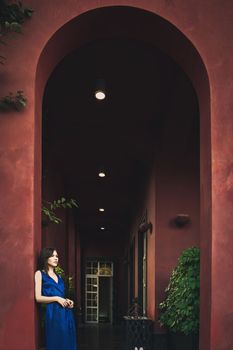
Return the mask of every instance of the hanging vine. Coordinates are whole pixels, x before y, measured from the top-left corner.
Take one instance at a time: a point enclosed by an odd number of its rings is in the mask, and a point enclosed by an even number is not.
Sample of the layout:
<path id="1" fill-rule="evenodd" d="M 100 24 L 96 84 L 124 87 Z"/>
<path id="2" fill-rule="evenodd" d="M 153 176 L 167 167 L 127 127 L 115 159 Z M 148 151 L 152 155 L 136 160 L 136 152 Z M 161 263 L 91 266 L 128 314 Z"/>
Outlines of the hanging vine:
<path id="1" fill-rule="evenodd" d="M 16 2 L 14 3 L 10 3 L 5 0 L 0 0 L 0 44 L 6 45 L 4 38 L 8 33 L 13 32 L 18 33 L 22 33 L 22 25 L 25 21 L 27 19 L 31 17 L 33 13 L 32 8 L 24 7 L 21 1 Z M 7 96 L 0 98 L 0 111 L 5 111 L 13 109 L 14 110 L 19 111 L 26 107 L 27 103 L 27 99 L 23 94 L 23 90 L 19 90 L 14 94 L 10 92 Z M 2 55 L 0 55 L 0 64 L 4 65 L 6 58 Z"/>
<path id="2" fill-rule="evenodd" d="M 75 199 L 71 199 L 67 200 L 66 198 L 62 197 L 61 199 L 55 200 L 52 202 L 47 201 L 43 201 L 42 212 L 43 217 L 42 218 L 42 223 L 45 227 L 49 222 L 58 224 L 62 222 L 62 221 L 57 215 L 55 212 L 57 209 L 61 208 L 65 209 L 68 208 L 72 209 L 74 207 L 78 208 L 78 205 L 76 200 Z"/>

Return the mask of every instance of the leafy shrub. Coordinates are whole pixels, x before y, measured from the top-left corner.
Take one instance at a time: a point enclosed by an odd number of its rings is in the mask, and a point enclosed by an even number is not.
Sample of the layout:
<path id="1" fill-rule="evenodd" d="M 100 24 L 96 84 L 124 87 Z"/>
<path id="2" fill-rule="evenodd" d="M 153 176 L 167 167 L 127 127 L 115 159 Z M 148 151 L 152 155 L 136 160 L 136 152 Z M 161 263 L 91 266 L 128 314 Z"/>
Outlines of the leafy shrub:
<path id="1" fill-rule="evenodd" d="M 165 291 L 167 296 L 165 300 L 159 305 L 161 311 L 160 320 L 161 325 L 167 327 L 170 331 L 183 333 L 187 335 L 191 333 L 198 333 L 199 325 L 199 305 L 200 283 L 200 250 L 196 247 L 192 247 L 183 251 L 179 259 L 179 263 L 172 272 L 168 286 Z"/>

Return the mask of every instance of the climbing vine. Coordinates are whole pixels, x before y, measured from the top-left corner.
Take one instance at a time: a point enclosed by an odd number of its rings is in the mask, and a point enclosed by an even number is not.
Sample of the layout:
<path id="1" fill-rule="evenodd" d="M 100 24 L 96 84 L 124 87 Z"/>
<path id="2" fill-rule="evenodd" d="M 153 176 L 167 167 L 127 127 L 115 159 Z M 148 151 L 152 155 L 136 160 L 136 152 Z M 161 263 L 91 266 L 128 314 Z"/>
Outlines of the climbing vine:
<path id="1" fill-rule="evenodd" d="M 9 32 L 22 33 L 22 25 L 25 21 L 27 19 L 31 17 L 33 13 L 32 8 L 24 7 L 21 1 L 14 2 L 14 3 L 4 0 L 0 0 L 0 44 L 6 45 L 5 37 Z M 11 92 L 5 97 L 0 98 L 0 111 L 5 111 L 13 109 L 19 111 L 26 107 L 27 103 L 27 99 L 23 94 L 23 90 L 19 90 L 14 94 Z M 0 55 L 0 64 L 4 65 L 6 58 L 2 55 Z"/>
<path id="2" fill-rule="evenodd" d="M 26 97 L 23 95 L 23 91 L 17 91 L 16 95 L 12 94 L 14 93 L 8 93 L 10 94 L 0 99 L 0 109 L 1 111 L 5 111 L 13 109 L 17 111 L 19 111 L 26 107 L 27 101 Z"/>

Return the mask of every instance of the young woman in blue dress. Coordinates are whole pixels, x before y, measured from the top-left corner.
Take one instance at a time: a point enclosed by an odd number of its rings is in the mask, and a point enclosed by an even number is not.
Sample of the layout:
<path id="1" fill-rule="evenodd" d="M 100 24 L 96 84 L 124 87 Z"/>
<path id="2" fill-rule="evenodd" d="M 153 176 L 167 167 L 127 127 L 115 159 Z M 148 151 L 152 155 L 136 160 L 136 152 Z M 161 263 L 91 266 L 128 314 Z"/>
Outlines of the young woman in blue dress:
<path id="1" fill-rule="evenodd" d="M 46 350 L 76 350 L 76 329 L 72 309 L 74 307 L 74 303 L 72 300 L 65 298 L 65 291 L 63 279 L 55 273 L 55 268 L 58 264 L 58 254 L 55 248 L 43 248 L 39 258 L 39 269 L 35 273 L 35 298 L 38 303 L 43 303 L 47 304 L 46 308 L 45 327 Z"/>

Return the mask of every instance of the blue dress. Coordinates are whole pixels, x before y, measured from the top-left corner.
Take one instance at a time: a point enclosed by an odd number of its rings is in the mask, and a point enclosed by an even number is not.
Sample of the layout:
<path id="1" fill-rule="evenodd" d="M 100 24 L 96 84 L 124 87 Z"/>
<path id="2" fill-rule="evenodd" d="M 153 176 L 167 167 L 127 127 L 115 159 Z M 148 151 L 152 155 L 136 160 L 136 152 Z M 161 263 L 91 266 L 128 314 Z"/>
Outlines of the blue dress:
<path id="1" fill-rule="evenodd" d="M 46 350 L 76 350 L 76 329 L 72 309 L 67 308 L 63 308 L 58 302 L 53 302 L 46 304 L 45 331 Z M 43 271 L 41 271 L 42 275 L 42 295 L 51 297 L 52 296 L 58 296 L 64 298 L 65 289 L 63 279 L 58 275 L 58 282 L 57 282 Z"/>

